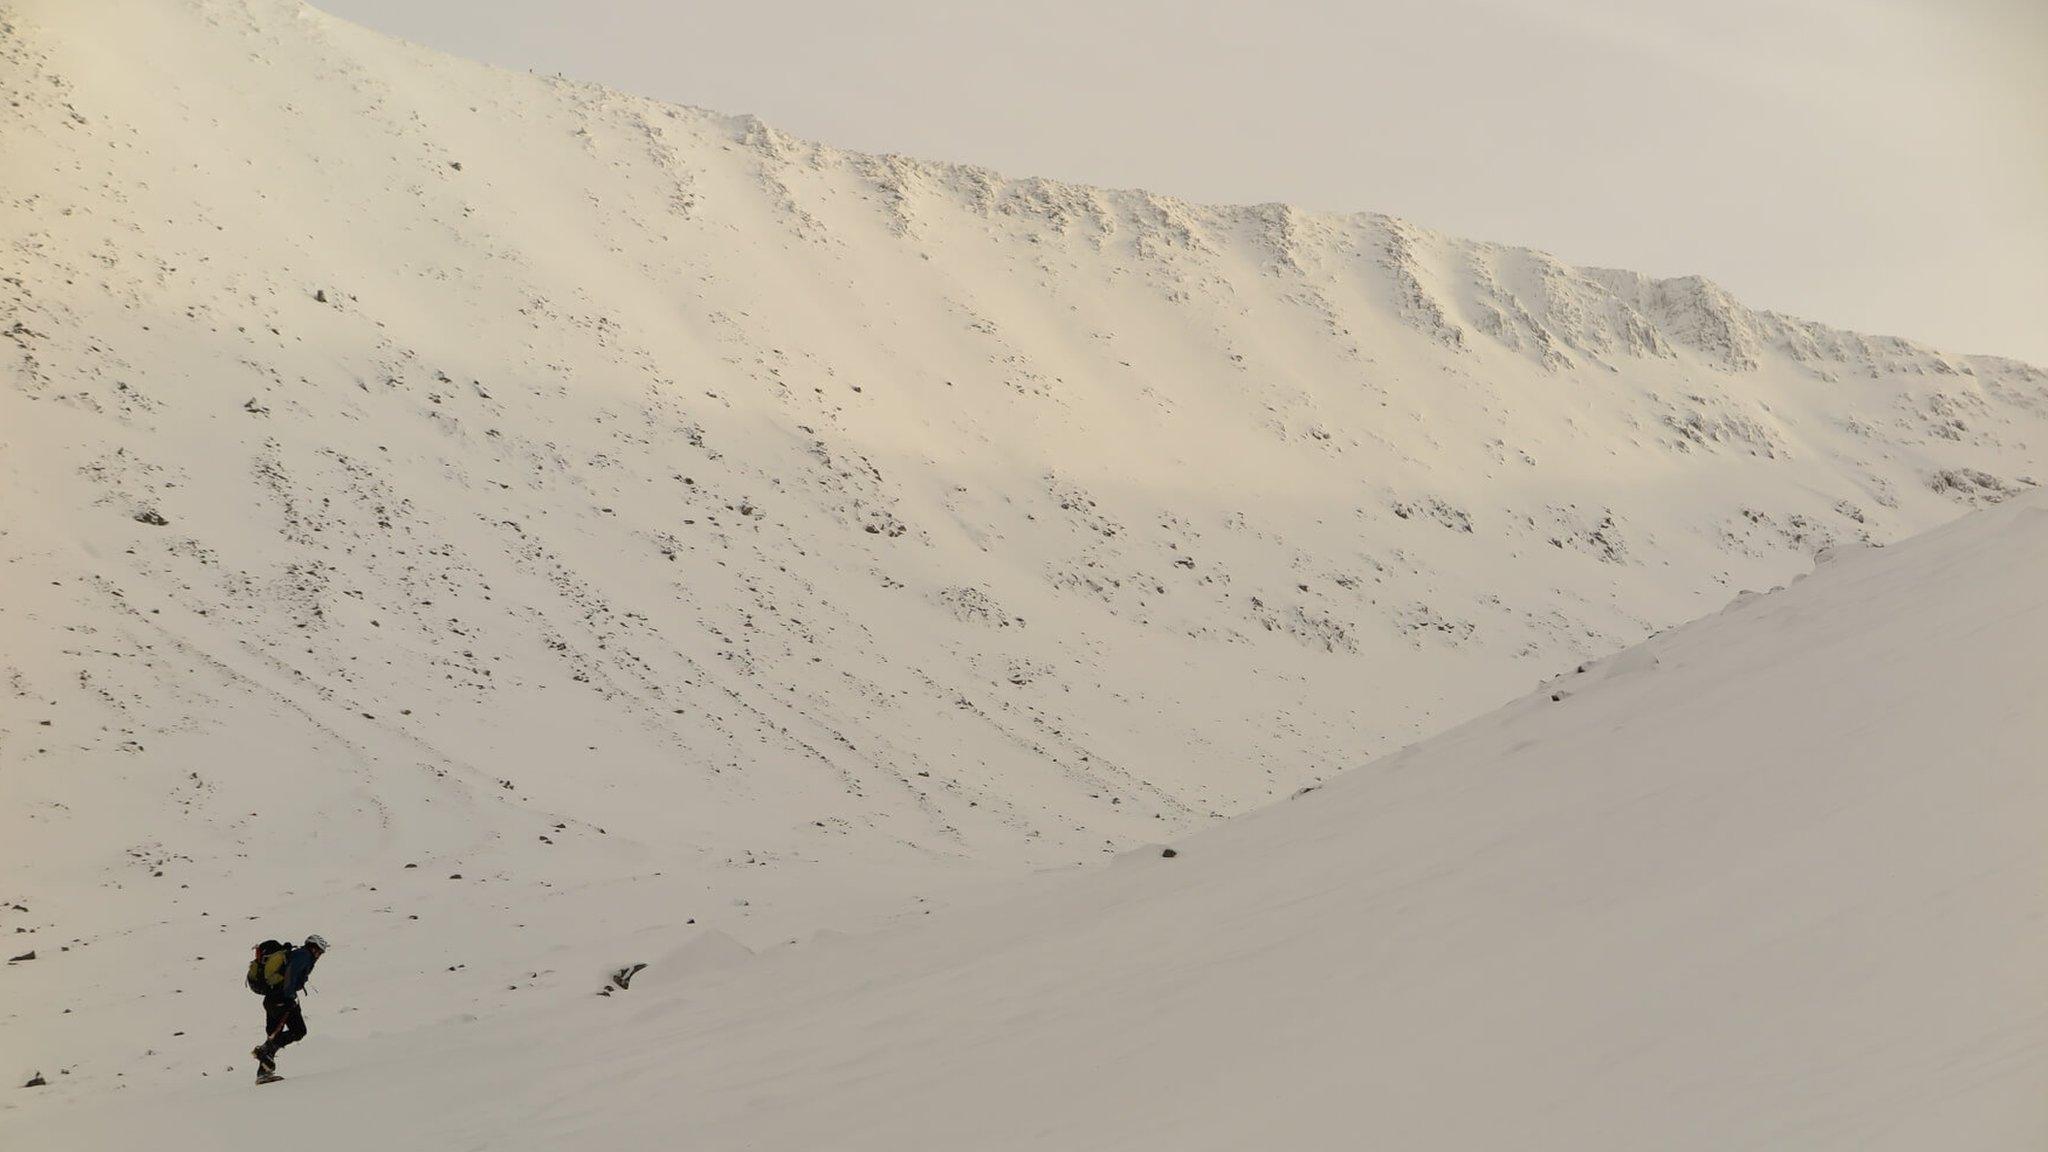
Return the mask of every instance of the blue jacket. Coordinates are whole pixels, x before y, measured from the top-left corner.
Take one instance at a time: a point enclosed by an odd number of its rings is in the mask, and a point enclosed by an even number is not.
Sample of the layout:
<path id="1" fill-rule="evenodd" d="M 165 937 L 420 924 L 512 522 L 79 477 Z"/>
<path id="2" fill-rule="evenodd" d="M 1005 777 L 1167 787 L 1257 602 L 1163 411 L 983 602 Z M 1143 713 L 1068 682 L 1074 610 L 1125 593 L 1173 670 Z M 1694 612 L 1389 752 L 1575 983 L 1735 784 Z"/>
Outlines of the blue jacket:
<path id="1" fill-rule="evenodd" d="M 303 989 L 318 958 L 314 950 L 300 946 L 290 948 L 284 969 L 284 984 L 276 994 L 282 997 L 294 997 Z"/>

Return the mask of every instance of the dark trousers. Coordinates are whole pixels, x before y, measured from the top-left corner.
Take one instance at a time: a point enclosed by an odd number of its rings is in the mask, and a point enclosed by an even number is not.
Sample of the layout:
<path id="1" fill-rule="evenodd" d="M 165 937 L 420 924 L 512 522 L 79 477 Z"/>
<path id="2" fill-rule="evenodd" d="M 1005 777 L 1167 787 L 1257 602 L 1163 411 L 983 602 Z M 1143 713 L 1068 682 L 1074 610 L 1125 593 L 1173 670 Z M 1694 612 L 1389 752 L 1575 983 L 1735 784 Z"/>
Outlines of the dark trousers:
<path id="1" fill-rule="evenodd" d="M 300 1006 L 296 997 L 266 996 L 265 1000 L 267 1045 L 272 1051 L 295 1042 L 305 1037 L 307 1032 Z"/>

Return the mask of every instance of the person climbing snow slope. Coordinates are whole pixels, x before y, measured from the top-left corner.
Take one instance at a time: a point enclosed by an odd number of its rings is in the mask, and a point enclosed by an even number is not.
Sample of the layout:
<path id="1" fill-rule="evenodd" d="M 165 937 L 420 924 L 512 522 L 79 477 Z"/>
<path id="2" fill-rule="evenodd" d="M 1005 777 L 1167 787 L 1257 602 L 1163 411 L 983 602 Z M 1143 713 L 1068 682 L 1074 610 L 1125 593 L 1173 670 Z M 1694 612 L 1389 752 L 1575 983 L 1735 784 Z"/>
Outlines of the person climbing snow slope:
<path id="1" fill-rule="evenodd" d="M 304 988 L 314 966 L 327 949 L 327 940 L 318 934 L 310 934 L 297 948 L 271 939 L 258 944 L 248 971 L 248 984 L 252 990 L 263 996 L 266 1040 L 251 1051 L 257 1062 L 257 1083 L 266 1083 L 282 1078 L 276 1074 L 276 1057 L 278 1050 L 305 1037 L 307 1031 L 297 997 Z"/>

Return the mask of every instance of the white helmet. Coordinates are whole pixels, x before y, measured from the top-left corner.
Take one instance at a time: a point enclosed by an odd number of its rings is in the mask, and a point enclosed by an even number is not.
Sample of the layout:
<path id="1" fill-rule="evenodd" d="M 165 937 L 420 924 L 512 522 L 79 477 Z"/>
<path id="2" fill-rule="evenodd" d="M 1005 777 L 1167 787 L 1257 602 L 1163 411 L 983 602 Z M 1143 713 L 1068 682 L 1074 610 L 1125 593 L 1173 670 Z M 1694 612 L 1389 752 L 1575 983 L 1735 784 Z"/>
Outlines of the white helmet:
<path id="1" fill-rule="evenodd" d="M 315 948 L 323 952 L 329 950 L 329 945 L 324 937 L 317 934 L 310 934 L 305 938 L 304 945 L 310 947 Z"/>

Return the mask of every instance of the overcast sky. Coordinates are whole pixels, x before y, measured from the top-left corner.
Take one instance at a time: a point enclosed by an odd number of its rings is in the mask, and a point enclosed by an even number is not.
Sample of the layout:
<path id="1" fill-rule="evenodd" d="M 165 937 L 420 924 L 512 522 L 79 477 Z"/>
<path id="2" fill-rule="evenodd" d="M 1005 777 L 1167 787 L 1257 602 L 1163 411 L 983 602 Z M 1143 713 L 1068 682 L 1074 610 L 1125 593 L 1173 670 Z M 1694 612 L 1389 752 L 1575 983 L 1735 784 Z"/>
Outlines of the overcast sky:
<path id="1" fill-rule="evenodd" d="M 1079 0 L 984 4 L 966 0 L 758 0 L 710 4 L 669 0 L 313 0 L 328 11 L 453 53 L 763 119 L 795 134 L 847 147 L 977 163 L 1006 172 L 1152 190 L 1210 203 L 1285 201 L 1319 209 L 1385 211 L 1458 234 L 1542 247 L 1570 261 L 1716 278 L 1752 305 L 1968 351 L 2048 362 L 2048 0 Z"/>

